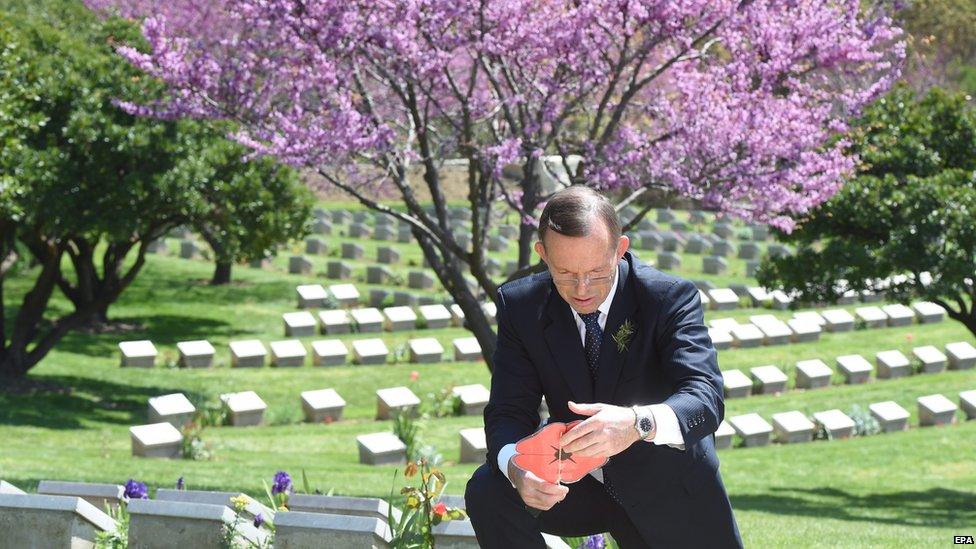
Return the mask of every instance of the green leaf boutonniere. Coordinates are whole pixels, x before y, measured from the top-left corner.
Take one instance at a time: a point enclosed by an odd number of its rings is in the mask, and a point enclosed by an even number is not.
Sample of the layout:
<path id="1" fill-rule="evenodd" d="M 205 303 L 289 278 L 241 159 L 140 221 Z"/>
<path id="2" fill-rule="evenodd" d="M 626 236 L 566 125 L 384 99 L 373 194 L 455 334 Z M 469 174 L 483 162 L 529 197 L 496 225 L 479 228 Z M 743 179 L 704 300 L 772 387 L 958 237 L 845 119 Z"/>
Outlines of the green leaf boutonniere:
<path id="1" fill-rule="evenodd" d="M 618 352 L 622 353 L 626 350 L 629 342 L 635 332 L 635 326 L 629 319 L 624 321 L 624 322 L 612 337 L 617 346 Z"/>

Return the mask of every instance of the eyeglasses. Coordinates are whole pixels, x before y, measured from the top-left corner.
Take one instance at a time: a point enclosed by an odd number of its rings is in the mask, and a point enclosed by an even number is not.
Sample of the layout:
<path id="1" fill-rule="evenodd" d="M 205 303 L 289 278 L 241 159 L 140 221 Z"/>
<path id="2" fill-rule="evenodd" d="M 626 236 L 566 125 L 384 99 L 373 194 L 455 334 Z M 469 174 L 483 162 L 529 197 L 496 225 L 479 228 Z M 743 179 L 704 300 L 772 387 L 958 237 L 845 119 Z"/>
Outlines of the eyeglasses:
<path id="1" fill-rule="evenodd" d="M 559 278 L 553 277 L 553 281 L 557 286 L 568 287 L 576 287 L 582 282 L 586 287 L 599 286 L 609 284 L 612 279 L 612 275 L 591 276 L 586 275 L 582 280 L 576 277 L 565 277 Z"/>

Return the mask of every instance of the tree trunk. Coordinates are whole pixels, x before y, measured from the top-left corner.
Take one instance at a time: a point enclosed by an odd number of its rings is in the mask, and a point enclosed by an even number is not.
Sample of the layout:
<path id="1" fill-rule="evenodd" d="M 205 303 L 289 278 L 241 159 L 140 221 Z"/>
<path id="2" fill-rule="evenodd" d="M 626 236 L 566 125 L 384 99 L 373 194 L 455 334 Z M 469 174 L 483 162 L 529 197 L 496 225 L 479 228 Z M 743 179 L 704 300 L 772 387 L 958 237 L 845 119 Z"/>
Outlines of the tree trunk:
<path id="1" fill-rule="evenodd" d="M 217 260 L 215 263 L 215 268 L 210 285 L 218 285 L 229 284 L 231 281 L 232 261 Z"/>

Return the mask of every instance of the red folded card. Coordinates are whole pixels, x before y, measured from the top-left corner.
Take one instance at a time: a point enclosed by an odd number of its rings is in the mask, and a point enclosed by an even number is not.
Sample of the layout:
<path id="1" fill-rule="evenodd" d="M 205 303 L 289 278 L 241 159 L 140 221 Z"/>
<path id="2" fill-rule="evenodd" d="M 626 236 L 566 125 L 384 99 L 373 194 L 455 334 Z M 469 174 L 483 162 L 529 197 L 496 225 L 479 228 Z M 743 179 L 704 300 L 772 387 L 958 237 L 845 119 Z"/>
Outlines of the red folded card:
<path id="1" fill-rule="evenodd" d="M 562 451 L 560 441 L 563 434 L 581 422 L 576 421 L 567 424 L 558 422 L 550 423 L 535 433 L 520 440 L 515 447 L 517 453 L 513 458 L 515 464 L 524 470 L 530 471 L 540 478 L 551 483 L 573 483 L 582 479 L 585 475 L 607 463 L 608 458 L 584 457 Z"/>

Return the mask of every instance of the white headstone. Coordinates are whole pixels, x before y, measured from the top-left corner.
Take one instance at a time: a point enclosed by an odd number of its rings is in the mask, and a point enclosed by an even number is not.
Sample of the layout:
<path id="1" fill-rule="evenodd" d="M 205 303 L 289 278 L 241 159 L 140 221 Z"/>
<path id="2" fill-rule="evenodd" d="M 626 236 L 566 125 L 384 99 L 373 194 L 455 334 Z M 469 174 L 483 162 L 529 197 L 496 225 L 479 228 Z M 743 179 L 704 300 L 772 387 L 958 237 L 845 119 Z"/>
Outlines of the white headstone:
<path id="1" fill-rule="evenodd" d="M 780 393 L 785 391 L 788 378 L 786 374 L 778 367 L 774 365 L 766 365 L 764 366 L 754 367 L 750 369 L 751 376 L 755 379 L 758 384 L 758 389 L 760 394 L 771 394 Z"/>
<path id="2" fill-rule="evenodd" d="M 976 390 L 967 390 L 959 393 L 960 406 L 966 415 L 967 420 L 971 420 L 976 419 Z M 2 486 L 0 486 L 0 493 L 2 493 Z"/>
<path id="3" fill-rule="evenodd" d="M 755 315 L 750 317 L 751 323 L 758 327 L 764 336 L 763 344 L 768 345 L 788 344 L 793 332 L 787 324 L 777 318 L 773 315 Z"/>
<path id="4" fill-rule="evenodd" d="M 174 458 L 180 456 L 183 436 L 172 424 L 165 422 L 151 424 L 134 426 L 129 429 L 132 446 L 132 455 L 140 457 L 153 457 Z"/>
<path id="5" fill-rule="evenodd" d="M 815 421 L 822 426 L 828 432 L 831 439 L 841 439 L 850 438 L 853 434 L 855 426 L 855 421 L 838 409 L 832 409 L 812 414 Z"/>
<path id="6" fill-rule="evenodd" d="M 464 323 L 465 315 L 459 304 L 455 303 L 450 305 L 450 310 L 452 317 L 452 324 L 457 327 L 461 327 Z"/>
<path id="7" fill-rule="evenodd" d="M 826 322 L 825 329 L 830 332 L 845 332 L 854 329 L 855 319 L 850 313 L 843 309 L 824 310 L 821 314 Z"/>
<path id="8" fill-rule="evenodd" d="M 876 353 L 877 378 L 882 379 L 888 379 L 910 375 L 911 371 L 911 365 L 909 360 L 904 354 L 897 350 L 887 350 Z"/>
<path id="9" fill-rule="evenodd" d="M 726 398 L 736 398 L 749 396 L 751 394 L 753 383 L 741 370 L 735 369 L 722 371 L 724 389 Z"/>
<path id="10" fill-rule="evenodd" d="M 879 328 L 887 326 L 888 315 L 879 307 L 875 306 L 865 306 L 855 309 L 855 314 L 859 322 L 863 323 L 866 328 Z"/>
<path id="11" fill-rule="evenodd" d="M 398 307 L 388 307 L 382 310 L 386 320 L 386 327 L 391 331 L 413 330 L 416 325 L 417 316 L 412 307 L 404 306 Z"/>
<path id="12" fill-rule="evenodd" d="M 793 318 L 809 323 L 817 324 L 822 327 L 826 325 L 826 319 L 819 313 L 815 311 L 800 311 L 793 313 Z"/>
<path id="13" fill-rule="evenodd" d="M 733 339 L 730 333 L 725 330 L 714 328 L 709 328 L 708 331 L 712 343 L 716 350 L 723 350 L 732 348 Z"/>
<path id="14" fill-rule="evenodd" d="M 354 360 L 359 364 L 364 365 L 370 365 L 385 364 L 389 352 L 383 340 L 378 338 L 358 340 L 352 342 Z"/>
<path id="15" fill-rule="evenodd" d="M 326 310 L 318 312 L 318 319 L 322 333 L 331 335 L 351 333 L 352 329 L 352 319 L 348 311 L 344 309 L 336 309 L 334 310 Z"/>
<path id="16" fill-rule="evenodd" d="M 370 333 L 381 332 L 383 328 L 384 317 L 378 308 L 370 308 L 352 309 L 350 313 L 359 333 Z"/>
<path id="17" fill-rule="evenodd" d="M 32 494 L 0 493 L 0 530 L 3 534 L 2 546 L 12 548 L 83 548 L 94 547 L 99 532 L 116 530 L 116 522 L 105 513 L 91 504 L 79 498 L 73 497 Z"/>
<path id="18" fill-rule="evenodd" d="M 328 293 L 322 285 L 318 284 L 311 284 L 307 285 L 300 285 L 295 288 L 298 296 L 298 308 L 320 308 L 325 305 L 325 301 L 328 297 Z"/>
<path id="19" fill-rule="evenodd" d="M 855 384 L 866 383 L 869 379 L 873 366 L 863 356 L 856 354 L 839 356 L 836 360 L 839 371 L 844 375 L 847 384 Z"/>
<path id="20" fill-rule="evenodd" d="M 408 387 L 396 387 L 380 389 L 376 390 L 377 402 L 377 419 L 390 419 L 395 411 L 399 411 L 411 415 L 415 415 L 420 404 L 420 400 Z"/>
<path id="21" fill-rule="evenodd" d="M 116 484 L 58 481 L 53 480 L 41 480 L 38 485 L 37 494 L 76 497 L 83 499 L 98 509 L 106 509 L 107 506 L 115 510 L 124 498 L 124 486 Z"/>
<path id="22" fill-rule="evenodd" d="M 728 288 L 719 288 L 717 289 L 712 289 L 708 291 L 709 298 L 711 299 L 711 305 L 713 310 L 729 310 L 737 308 L 739 304 L 739 297 L 734 291 Z"/>
<path id="23" fill-rule="evenodd" d="M 235 522 L 235 514 L 228 506 L 176 501 L 154 500 L 131 500 L 127 506 L 130 518 L 128 534 L 128 546 L 149 548 L 164 547 L 221 547 L 227 527 Z M 257 530 L 250 521 L 241 521 L 236 528 L 232 546 L 263 546 L 267 538 L 267 532 Z"/>
<path id="24" fill-rule="evenodd" d="M 186 423 L 192 420 L 196 410 L 194 406 L 182 392 L 154 397 L 148 399 L 148 418 L 150 423 L 168 422 L 178 429 L 183 427 Z"/>
<path id="25" fill-rule="evenodd" d="M 752 307 L 764 307 L 771 299 L 770 293 L 764 288 L 760 287 L 748 287 L 747 291 L 752 302 Z"/>
<path id="26" fill-rule="evenodd" d="M 472 415 L 481 416 L 488 402 L 490 394 L 488 389 L 483 384 L 472 384 L 468 385 L 457 386 L 452 389 L 452 394 L 460 398 L 462 407 L 462 413 L 465 415 Z"/>
<path id="27" fill-rule="evenodd" d="M 768 444 L 773 430 L 771 425 L 757 413 L 750 413 L 742 415 L 734 416 L 729 419 L 729 422 L 735 431 L 744 441 L 744 446 L 748 447 L 757 446 L 763 446 Z"/>
<path id="28" fill-rule="evenodd" d="M 354 284 L 337 284 L 329 287 L 329 290 L 338 303 L 342 306 L 346 306 L 353 307 L 359 304 L 360 300 L 360 295 Z"/>
<path id="29" fill-rule="evenodd" d="M 474 428 L 462 429 L 459 431 L 460 443 L 460 463 L 484 463 L 487 453 L 486 436 L 483 428 Z"/>
<path id="30" fill-rule="evenodd" d="M 968 369 L 976 366 L 976 348 L 968 341 L 948 343 L 945 347 L 946 353 L 948 360 L 950 369 L 960 370 L 964 369 Z"/>
<path id="31" fill-rule="evenodd" d="M 304 337 L 315 336 L 317 325 L 315 318 L 310 312 L 304 311 L 297 312 L 285 313 L 282 316 L 284 324 L 285 337 Z"/>
<path id="32" fill-rule="evenodd" d="M 720 424 L 714 435 L 714 444 L 716 449 L 731 448 L 733 437 L 735 434 L 735 430 L 727 421 L 723 420 Z"/>
<path id="33" fill-rule="evenodd" d="M 829 366 L 819 359 L 798 361 L 796 364 L 796 377 L 795 386 L 799 389 L 812 389 L 830 386 L 831 377 L 833 372 Z"/>
<path id="34" fill-rule="evenodd" d="M 954 403 L 942 394 L 933 394 L 920 397 L 917 398 L 919 422 L 919 426 L 934 426 L 951 424 L 955 422 L 955 413 L 958 408 Z"/>
<path id="35" fill-rule="evenodd" d="M 229 343 L 232 367 L 263 367 L 264 365 L 267 352 L 262 342 L 256 339 L 248 340 L 233 341 Z"/>
<path id="36" fill-rule="evenodd" d="M 453 339 L 454 355 L 455 361 L 477 361 L 482 359 L 482 352 L 481 347 L 476 337 L 466 337 Z"/>
<path id="37" fill-rule="evenodd" d="M 440 362 L 444 352 L 443 347 L 436 338 L 418 338 L 409 340 L 410 361 L 414 363 L 433 363 Z"/>
<path id="38" fill-rule="evenodd" d="M 923 373 L 934 373 L 943 371 L 946 367 L 947 363 L 947 356 L 934 346 L 924 346 L 913 348 L 913 355 L 921 364 Z"/>
<path id="39" fill-rule="evenodd" d="M 388 432 L 366 434 L 357 436 L 357 443 L 359 450 L 359 463 L 373 465 L 402 464 L 406 463 L 406 445 L 392 433 Z"/>
<path id="40" fill-rule="evenodd" d="M 786 321 L 786 324 L 792 332 L 791 340 L 795 343 L 799 343 L 815 341 L 819 340 L 822 330 L 821 324 L 808 317 L 799 318 L 795 317 Z"/>
<path id="41" fill-rule="evenodd" d="M 307 350 L 299 340 L 294 339 L 290 340 L 274 341 L 270 343 L 272 359 L 271 360 L 272 366 L 283 367 L 299 367 L 303 365 L 307 354 Z"/>
<path id="42" fill-rule="evenodd" d="M 177 343 L 180 364 L 184 367 L 191 368 L 209 368 L 212 364 L 215 353 L 215 349 L 212 344 L 205 340 L 194 340 L 190 341 L 183 341 Z"/>
<path id="43" fill-rule="evenodd" d="M 152 342 L 148 340 L 138 340 L 134 341 L 123 341 L 118 344 L 121 355 L 121 367 L 142 367 L 151 368 L 155 365 L 155 361 L 157 354 L 156 348 Z"/>
<path id="44" fill-rule="evenodd" d="M 428 329 L 438 329 L 447 328 L 450 324 L 452 316 L 449 310 L 443 304 L 435 304 L 433 305 L 423 305 L 419 307 L 420 315 Z"/>
<path id="45" fill-rule="evenodd" d="M 883 432 L 888 432 L 904 430 L 908 427 L 907 421 L 910 413 L 894 401 L 883 401 L 885 402 L 874 403 L 869 406 L 870 413 L 878 422 Z"/>
<path id="46" fill-rule="evenodd" d="M 263 420 L 263 416 L 267 406 L 265 402 L 253 391 L 246 391 L 242 392 L 221 394 L 220 399 L 224 404 L 230 415 L 231 423 L 234 427 L 259 425 Z"/>
<path id="47" fill-rule="evenodd" d="M 945 316 L 945 309 L 935 303 L 922 301 L 913 304 L 912 307 L 920 323 L 931 323 L 943 321 Z"/>
<path id="48" fill-rule="evenodd" d="M 911 325 L 916 314 L 908 307 L 902 304 L 890 304 L 882 306 L 882 310 L 888 315 L 888 326 L 904 326 Z"/>
<path id="49" fill-rule="evenodd" d="M 312 342 L 313 365 L 318 366 L 335 366 L 345 364 L 348 354 L 348 350 L 341 340 L 332 339 L 334 340 L 321 340 Z"/>
<path id="50" fill-rule="evenodd" d="M 815 425 L 802 412 L 796 411 L 790 411 L 772 415 L 775 437 L 779 442 L 786 443 L 792 443 L 807 442 L 811 441 L 815 430 Z"/>
<path id="51" fill-rule="evenodd" d="M 340 420 L 346 402 L 335 390 L 331 388 L 308 391 L 301 392 L 302 407 L 305 415 L 306 421 L 314 423 L 328 422 L 329 423 Z"/>
<path id="52" fill-rule="evenodd" d="M 729 331 L 736 346 L 740 348 L 744 348 L 757 347 L 761 345 L 765 337 L 761 330 L 756 326 L 752 324 L 740 324 Z"/>

